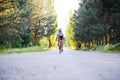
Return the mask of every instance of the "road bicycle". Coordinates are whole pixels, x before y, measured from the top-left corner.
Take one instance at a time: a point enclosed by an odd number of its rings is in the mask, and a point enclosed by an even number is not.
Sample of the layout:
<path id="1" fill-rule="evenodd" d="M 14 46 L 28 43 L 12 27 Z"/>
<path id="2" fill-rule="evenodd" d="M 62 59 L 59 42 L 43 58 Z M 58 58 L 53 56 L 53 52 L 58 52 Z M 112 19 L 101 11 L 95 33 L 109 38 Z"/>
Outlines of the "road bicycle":
<path id="1" fill-rule="evenodd" d="M 59 51 L 60 55 L 62 51 L 63 53 L 63 44 L 62 40 L 59 40 Z"/>

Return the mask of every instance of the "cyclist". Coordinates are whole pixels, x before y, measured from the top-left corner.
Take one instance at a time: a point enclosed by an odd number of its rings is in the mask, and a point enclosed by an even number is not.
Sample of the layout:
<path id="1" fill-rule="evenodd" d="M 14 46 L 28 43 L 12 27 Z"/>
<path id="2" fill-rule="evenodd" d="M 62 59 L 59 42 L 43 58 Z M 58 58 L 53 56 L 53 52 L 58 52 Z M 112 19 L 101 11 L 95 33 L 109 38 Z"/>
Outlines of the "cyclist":
<path id="1" fill-rule="evenodd" d="M 56 40 L 58 40 L 58 46 L 61 46 L 62 48 L 62 53 L 63 51 L 63 41 L 64 35 L 61 28 L 60 30 L 59 28 Z"/>

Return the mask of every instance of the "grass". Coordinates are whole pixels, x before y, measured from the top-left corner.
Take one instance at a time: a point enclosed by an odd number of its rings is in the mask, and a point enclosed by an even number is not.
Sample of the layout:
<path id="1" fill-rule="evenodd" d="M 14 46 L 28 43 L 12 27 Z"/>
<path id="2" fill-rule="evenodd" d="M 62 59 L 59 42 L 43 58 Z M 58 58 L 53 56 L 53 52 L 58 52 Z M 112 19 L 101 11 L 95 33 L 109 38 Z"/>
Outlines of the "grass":
<path id="1" fill-rule="evenodd" d="M 111 51 L 119 51 L 120 53 L 120 45 L 115 45 L 117 46 L 114 46 L 108 49 Z"/>
<path id="2" fill-rule="evenodd" d="M 101 46 L 97 47 L 95 51 L 104 52 L 106 52 L 110 49 L 108 47 L 104 46 Z"/>
<path id="3" fill-rule="evenodd" d="M 111 51 L 115 51 L 120 52 L 120 44 L 115 44 L 117 45 L 113 45 L 105 46 L 107 45 L 103 46 L 100 46 L 95 49 L 95 51 L 106 52 Z"/>
<path id="4" fill-rule="evenodd" d="M 4 49 L 0 49 L 0 54 L 7 54 L 14 53 L 18 53 L 31 52 L 40 52 L 45 50 L 41 47 L 39 46 L 35 46 L 33 47 L 21 48 L 12 48 Z"/>

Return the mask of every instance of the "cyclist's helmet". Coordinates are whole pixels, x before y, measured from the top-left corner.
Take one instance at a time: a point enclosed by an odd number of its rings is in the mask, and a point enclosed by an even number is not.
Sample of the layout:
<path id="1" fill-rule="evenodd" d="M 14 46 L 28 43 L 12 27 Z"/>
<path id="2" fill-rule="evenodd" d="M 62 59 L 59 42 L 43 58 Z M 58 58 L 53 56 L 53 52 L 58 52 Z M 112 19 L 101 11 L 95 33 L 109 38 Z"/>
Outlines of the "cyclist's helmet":
<path id="1" fill-rule="evenodd" d="M 62 30 L 63 29 L 59 28 L 59 32 L 62 32 Z"/>

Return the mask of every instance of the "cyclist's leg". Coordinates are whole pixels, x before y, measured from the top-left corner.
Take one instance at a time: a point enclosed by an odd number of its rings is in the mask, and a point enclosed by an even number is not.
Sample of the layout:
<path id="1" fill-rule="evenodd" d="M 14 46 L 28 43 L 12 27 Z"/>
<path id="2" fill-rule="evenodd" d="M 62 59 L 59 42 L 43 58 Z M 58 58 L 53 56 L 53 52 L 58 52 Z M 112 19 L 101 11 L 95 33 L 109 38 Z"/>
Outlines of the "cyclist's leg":
<path id="1" fill-rule="evenodd" d="M 59 48 L 59 43 L 60 41 L 58 37 L 58 41 L 57 45 Z"/>
<path id="2" fill-rule="evenodd" d="M 61 39 L 60 41 L 59 39 L 59 53 L 63 52 L 62 51 Z"/>
<path id="3" fill-rule="evenodd" d="M 63 40 L 61 40 L 61 47 L 63 53 Z"/>

